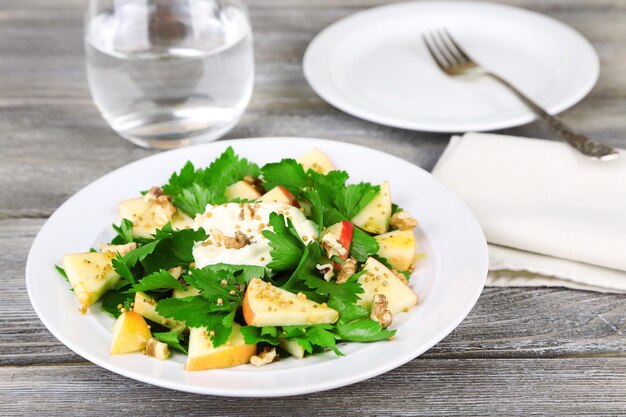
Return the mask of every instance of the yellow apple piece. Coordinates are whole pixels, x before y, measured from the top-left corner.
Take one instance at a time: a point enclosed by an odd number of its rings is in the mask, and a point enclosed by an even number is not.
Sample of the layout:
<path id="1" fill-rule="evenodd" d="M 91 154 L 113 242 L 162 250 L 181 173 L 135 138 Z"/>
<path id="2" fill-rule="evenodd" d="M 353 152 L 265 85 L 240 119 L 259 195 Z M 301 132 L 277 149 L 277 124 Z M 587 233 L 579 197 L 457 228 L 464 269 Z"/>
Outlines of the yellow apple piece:
<path id="1" fill-rule="evenodd" d="M 412 230 L 395 230 L 375 237 L 379 244 L 379 248 L 378 255 L 386 259 L 392 265 L 394 269 L 401 271 L 407 271 L 413 264 L 416 257 L 416 241 L 415 236 Z"/>
<path id="2" fill-rule="evenodd" d="M 248 284 L 242 305 L 243 315 L 247 324 L 259 327 L 270 326 L 289 326 L 323 324 L 328 324 L 336 322 L 338 318 L 338 312 L 328 306 L 309 300 L 302 294 L 296 294 L 275 286 L 256 277 Z"/>
<path id="3" fill-rule="evenodd" d="M 185 323 L 170 318 L 166 318 L 159 314 L 156 310 L 158 303 L 156 300 L 143 292 L 137 292 L 135 295 L 133 307 L 133 311 L 151 321 L 169 328 L 178 332 L 182 332 L 185 328 Z"/>
<path id="4" fill-rule="evenodd" d="M 368 232 L 378 234 L 386 233 L 389 229 L 389 225 L 392 209 L 391 193 L 389 184 L 387 181 L 381 184 L 379 194 L 369 203 L 351 220 L 353 224 Z"/>
<path id="5" fill-rule="evenodd" d="M 110 354 L 120 354 L 140 351 L 144 349 L 148 340 L 151 338 L 151 332 L 144 318 L 139 314 L 133 311 L 120 314 L 113 326 L 113 338 L 110 351 Z"/>
<path id="6" fill-rule="evenodd" d="M 282 186 L 276 186 L 269 191 L 264 194 L 260 197 L 255 200 L 258 202 L 274 202 L 288 204 L 299 208 L 300 206 L 297 200 L 290 191 L 286 188 Z"/>
<path id="7" fill-rule="evenodd" d="M 212 341 L 206 328 L 202 327 L 190 329 L 189 339 L 188 360 L 185 368 L 189 371 L 197 371 L 230 367 L 239 365 L 249 363 L 251 357 L 256 354 L 257 349 L 256 344 L 246 344 L 243 336 L 237 323 L 233 323 L 232 332 L 226 343 L 217 347 L 213 347 Z"/>
<path id="8" fill-rule="evenodd" d="M 132 232 L 134 237 L 138 237 L 149 238 L 156 230 L 162 228 L 170 221 L 174 230 L 189 228 L 194 221 L 189 216 L 177 210 L 167 196 L 157 196 L 148 192 L 145 196 L 121 201 L 118 205 L 118 213 L 121 218 L 127 219 L 133 222 Z"/>
<path id="9" fill-rule="evenodd" d="M 104 293 L 114 286 L 120 277 L 113 269 L 111 262 L 115 256 L 115 252 L 111 251 L 105 251 L 101 252 L 92 252 L 71 254 L 67 254 L 63 257 L 62 266 L 72 286 L 74 294 L 77 298 L 80 305 L 80 312 L 85 313 L 88 307 L 101 297 Z"/>
<path id="10" fill-rule="evenodd" d="M 229 201 L 234 199 L 238 199 L 255 200 L 262 195 L 250 184 L 242 180 L 228 186 L 226 190 L 226 196 Z"/>
<path id="11" fill-rule="evenodd" d="M 172 298 L 181 298 L 199 295 L 200 291 L 199 289 L 189 286 L 188 286 L 184 288 L 186 290 L 174 289 L 172 294 Z"/>
<path id="12" fill-rule="evenodd" d="M 418 301 L 418 296 L 407 284 L 376 259 L 369 257 L 364 267 L 368 271 L 358 279 L 365 293 L 359 294 L 360 300 L 356 303 L 370 310 L 373 298 L 375 294 L 384 294 L 388 300 L 388 308 L 393 315 L 416 305 Z"/>
<path id="13" fill-rule="evenodd" d="M 314 148 L 299 157 L 297 161 L 301 164 L 305 171 L 311 169 L 317 172 L 325 175 L 329 172 L 335 170 L 334 166 L 330 160 L 327 155 L 317 148 Z"/>
<path id="14" fill-rule="evenodd" d="M 295 358 L 300 359 L 304 358 L 305 352 L 304 348 L 295 340 L 279 339 L 279 346 L 286 351 Z"/>

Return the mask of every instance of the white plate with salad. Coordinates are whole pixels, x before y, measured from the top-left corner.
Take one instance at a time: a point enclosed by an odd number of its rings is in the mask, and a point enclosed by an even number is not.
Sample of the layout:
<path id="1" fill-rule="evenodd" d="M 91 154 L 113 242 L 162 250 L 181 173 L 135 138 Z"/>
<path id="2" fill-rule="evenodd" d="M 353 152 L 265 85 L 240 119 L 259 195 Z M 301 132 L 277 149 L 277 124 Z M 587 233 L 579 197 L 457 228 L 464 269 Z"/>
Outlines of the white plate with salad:
<path id="1" fill-rule="evenodd" d="M 249 397 L 287 396 L 326 390 L 361 381 L 400 366 L 423 353 L 451 332 L 471 310 L 482 290 L 487 272 L 487 246 L 479 224 L 465 205 L 424 170 L 397 157 L 351 144 L 308 138 L 261 138 L 217 142 L 162 153 L 127 165 L 90 184 L 68 200 L 50 217 L 35 239 L 27 261 L 26 284 L 33 307 L 46 327 L 65 345 L 91 362 L 130 378 L 167 388 L 203 394 Z"/>

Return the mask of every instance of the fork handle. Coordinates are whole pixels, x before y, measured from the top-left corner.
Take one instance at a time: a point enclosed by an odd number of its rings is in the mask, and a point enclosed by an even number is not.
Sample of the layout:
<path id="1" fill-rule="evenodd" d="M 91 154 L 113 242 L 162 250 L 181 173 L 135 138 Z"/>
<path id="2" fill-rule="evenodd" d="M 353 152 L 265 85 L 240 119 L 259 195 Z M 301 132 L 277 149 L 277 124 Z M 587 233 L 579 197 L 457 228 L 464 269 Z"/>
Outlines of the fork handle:
<path id="1" fill-rule="evenodd" d="M 557 117 L 551 115 L 508 81 L 496 74 L 489 72 L 486 74 L 506 87 L 512 92 L 528 107 L 539 117 L 548 124 L 553 131 L 562 139 L 577 150 L 586 155 L 590 155 L 590 153 L 595 146 L 595 142 L 588 137 L 574 131 Z"/>

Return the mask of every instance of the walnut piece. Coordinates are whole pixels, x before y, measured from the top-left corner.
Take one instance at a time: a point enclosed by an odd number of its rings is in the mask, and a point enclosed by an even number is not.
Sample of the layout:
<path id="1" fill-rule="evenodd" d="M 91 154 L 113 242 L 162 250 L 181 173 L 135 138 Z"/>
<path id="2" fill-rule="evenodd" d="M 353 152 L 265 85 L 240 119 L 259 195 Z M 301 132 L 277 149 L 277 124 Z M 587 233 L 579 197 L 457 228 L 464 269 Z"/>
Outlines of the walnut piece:
<path id="1" fill-rule="evenodd" d="M 250 176 L 246 176 L 242 179 L 254 188 L 258 193 L 262 195 L 265 194 L 266 190 L 264 189 L 261 179 Z"/>
<path id="2" fill-rule="evenodd" d="M 331 233 L 326 233 L 322 238 L 321 244 L 323 248 L 326 252 L 326 254 L 329 259 L 334 256 L 338 256 L 340 257 L 346 254 L 346 250 L 339 240 L 335 235 Z"/>
<path id="3" fill-rule="evenodd" d="M 255 366 L 258 367 L 271 363 L 277 359 L 276 349 L 274 348 L 265 347 L 264 350 L 257 355 L 251 356 L 250 363 Z"/>
<path id="4" fill-rule="evenodd" d="M 234 237 L 224 236 L 224 244 L 225 248 L 230 249 L 241 249 L 251 243 L 249 237 L 240 231 L 236 231 Z"/>
<path id="5" fill-rule="evenodd" d="M 375 294 L 373 298 L 371 310 L 370 318 L 380 323 L 383 328 L 390 326 L 392 322 L 392 314 L 388 308 L 388 302 L 387 297 L 383 294 Z"/>
<path id="6" fill-rule="evenodd" d="M 344 262 L 340 267 L 339 273 L 337 279 L 337 284 L 341 284 L 347 281 L 356 271 L 357 265 L 357 261 L 353 258 L 347 258 Z"/>
<path id="7" fill-rule="evenodd" d="M 392 215 L 390 219 L 390 223 L 391 227 L 400 230 L 409 230 L 415 228 L 417 225 L 417 220 L 411 216 L 409 212 L 403 211 L 398 211 Z"/>
<path id="8" fill-rule="evenodd" d="M 146 342 L 145 351 L 146 355 L 154 357 L 160 360 L 164 360 L 168 358 L 170 354 L 168 345 L 153 338 L 151 338 Z"/>
<path id="9" fill-rule="evenodd" d="M 328 263 L 324 264 L 318 264 L 316 265 L 316 269 L 323 273 L 323 277 L 326 281 L 330 281 L 330 279 L 334 276 L 334 272 L 332 264 Z"/>

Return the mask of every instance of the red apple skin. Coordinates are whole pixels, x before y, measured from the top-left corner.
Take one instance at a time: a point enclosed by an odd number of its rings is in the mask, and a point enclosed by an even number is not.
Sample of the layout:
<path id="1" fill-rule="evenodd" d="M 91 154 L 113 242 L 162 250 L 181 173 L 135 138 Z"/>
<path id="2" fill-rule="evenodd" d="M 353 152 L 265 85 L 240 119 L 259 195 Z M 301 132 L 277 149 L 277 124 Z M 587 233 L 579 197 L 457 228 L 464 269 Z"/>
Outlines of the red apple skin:
<path id="1" fill-rule="evenodd" d="M 352 240 L 353 236 L 354 226 L 351 222 L 344 220 L 341 223 L 341 232 L 338 237 L 339 241 L 346 250 L 345 254 L 339 257 L 345 261 L 348 258 Z M 337 269 L 340 269 L 341 265 L 335 262 L 333 266 Z"/>
<path id="2" fill-rule="evenodd" d="M 289 200 L 291 205 L 295 207 L 300 208 L 300 204 L 297 200 L 289 190 L 283 186 L 277 186 L 285 195 L 288 199 Z"/>

